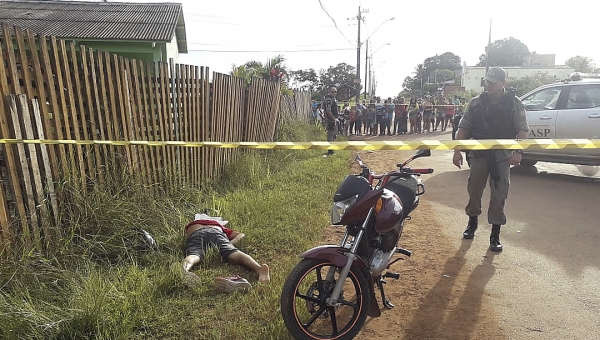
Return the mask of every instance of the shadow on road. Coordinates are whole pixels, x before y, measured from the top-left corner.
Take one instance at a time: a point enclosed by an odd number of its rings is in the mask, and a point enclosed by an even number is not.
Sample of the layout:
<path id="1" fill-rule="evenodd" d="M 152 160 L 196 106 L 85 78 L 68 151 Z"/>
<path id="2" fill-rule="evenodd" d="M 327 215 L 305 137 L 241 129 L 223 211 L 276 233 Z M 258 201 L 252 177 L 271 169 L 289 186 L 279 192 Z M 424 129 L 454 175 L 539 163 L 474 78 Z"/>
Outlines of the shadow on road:
<path id="1" fill-rule="evenodd" d="M 511 187 L 505 210 L 509 221 L 502 231 L 502 239 L 508 242 L 514 247 L 522 247 L 541 254 L 559 263 L 569 275 L 580 276 L 587 266 L 600 267 L 600 248 L 596 246 L 600 240 L 599 216 L 597 212 L 600 188 L 600 178 L 594 178 L 541 171 L 534 167 L 525 167 L 517 166 L 511 170 Z M 428 200 L 463 212 L 467 202 L 466 183 L 469 170 L 441 172 L 427 180 Z M 489 200 L 489 188 L 486 188 L 483 199 L 484 212 L 480 218 L 480 226 L 487 221 L 486 211 Z"/>
<path id="2" fill-rule="evenodd" d="M 467 261 L 464 256 L 471 246 L 472 240 L 463 240 L 459 248 L 455 254 L 447 259 L 443 269 L 444 274 L 436 284 L 429 290 L 411 323 L 406 331 L 407 338 L 425 338 L 464 339 L 470 339 L 477 326 L 486 315 L 480 315 L 486 285 L 495 273 L 492 254 L 486 254 L 483 262 L 475 267 L 466 280 L 459 280 L 461 271 L 469 270 L 469 266 L 465 266 Z"/>

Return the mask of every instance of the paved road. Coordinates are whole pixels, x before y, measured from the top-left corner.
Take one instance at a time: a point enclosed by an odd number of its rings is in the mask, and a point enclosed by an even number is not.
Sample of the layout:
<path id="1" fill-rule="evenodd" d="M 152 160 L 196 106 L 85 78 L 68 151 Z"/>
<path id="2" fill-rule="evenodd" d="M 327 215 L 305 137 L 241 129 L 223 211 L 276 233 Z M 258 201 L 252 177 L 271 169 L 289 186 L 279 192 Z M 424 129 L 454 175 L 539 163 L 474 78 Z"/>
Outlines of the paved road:
<path id="1" fill-rule="evenodd" d="M 466 262 L 481 264 L 477 267 L 493 269 L 484 279 L 485 292 L 499 317 L 500 327 L 509 339 L 600 339 L 600 173 L 585 177 L 576 166 L 547 163 L 540 163 L 533 167 L 514 167 L 511 172 L 511 187 L 506 209 L 509 222 L 502 230 L 501 239 L 505 249 L 503 253 L 490 257 L 487 251 L 490 228 L 483 225 L 473 241 L 463 241 L 460 236 L 466 224 L 465 214 L 467 169 L 459 170 L 454 167 L 451 160 L 452 152 L 436 151 L 426 163 L 436 169 L 435 175 L 424 178 L 427 188 L 427 200 L 434 203 L 435 215 L 443 217 L 446 224 L 444 230 L 455 249 L 464 249 Z M 441 135 L 430 134 L 418 136 L 387 137 L 384 139 L 448 139 L 448 133 Z M 489 188 L 484 195 L 484 203 L 489 199 Z M 486 217 L 485 213 L 480 219 L 480 226 L 485 223 Z M 597 167 L 582 171 L 595 172 Z"/>
<path id="2" fill-rule="evenodd" d="M 550 164 L 542 164 L 532 168 L 514 167 L 511 173 L 511 188 L 506 210 L 509 221 L 502 231 L 501 238 L 506 250 L 492 260 L 496 272 L 490 277 L 486 287 L 507 334 L 512 339 L 600 339 L 600 296 L 598 292 L 600 280 L 600 216 L 598 208 L 600 197 L 600 178 L 596 176 L 591 178 L 580 175 L 574 166 Z M 442 216 L 460 216 L 465 202 L 462 196 L 453 201 L 445 199 L 436 200 L 436 197 L 448 197 L 440 191 L 449 190 L 464 194 L 464 188 L 444 185 L 452 182 L 465 183 L 468 170 L 442 172 L 428 180 L 428 197 L 437 203 L 438 214 Z M 484 228 L 478 234 L 465 256 L 467 260 L 486 261 L 482 255 L 488 245 L 489 228 Z M 464 242 L 457 238 L 466 222 L 464 217 L 449 222 L 446 231 L 459 246 Z M 447 163 L 451 163 L 451 153 L 446 153 Z"/>

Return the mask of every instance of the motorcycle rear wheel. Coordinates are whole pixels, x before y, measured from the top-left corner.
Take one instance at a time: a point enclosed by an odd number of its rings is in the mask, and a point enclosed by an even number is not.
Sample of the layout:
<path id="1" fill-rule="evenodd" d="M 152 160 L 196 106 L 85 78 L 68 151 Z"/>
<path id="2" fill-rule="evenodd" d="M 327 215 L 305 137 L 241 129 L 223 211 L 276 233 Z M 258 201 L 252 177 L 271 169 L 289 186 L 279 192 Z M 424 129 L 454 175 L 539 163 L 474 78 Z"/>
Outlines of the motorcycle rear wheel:
<path id="1" fill-rule="evenodd" d="M 281 311 L 284 322 L 291 335 L 297 340 L 336 339 L 342 340 L 353 339 L 363 326 L 366 319 L 370 300 L 369 288 L 367 279 L 362 271 L 352 268 L 345 281 L 338 305 L 334 307 L 327 305 L 327 300 L 331 295 L 339 276 L 340 268 L 329 261 L 320 259 L 304 259 L 295 266 L 286 279 L 281 296 Z"/>

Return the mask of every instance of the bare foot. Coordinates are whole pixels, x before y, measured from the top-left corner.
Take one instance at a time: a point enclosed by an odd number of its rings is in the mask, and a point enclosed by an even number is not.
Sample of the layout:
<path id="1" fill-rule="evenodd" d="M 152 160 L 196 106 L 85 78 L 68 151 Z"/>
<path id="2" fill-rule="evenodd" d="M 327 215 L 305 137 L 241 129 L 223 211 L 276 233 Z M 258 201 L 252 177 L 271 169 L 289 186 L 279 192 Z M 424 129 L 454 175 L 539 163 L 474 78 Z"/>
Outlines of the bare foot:
<path id="1" fill-rule="evenodd" d="M 269 283 L 270 281 L 270 279 L 269 268 L 267 264 L 262 264 L 260 269 L 259 271 L 259 275 L 258 279 L 259 283 Z"/>

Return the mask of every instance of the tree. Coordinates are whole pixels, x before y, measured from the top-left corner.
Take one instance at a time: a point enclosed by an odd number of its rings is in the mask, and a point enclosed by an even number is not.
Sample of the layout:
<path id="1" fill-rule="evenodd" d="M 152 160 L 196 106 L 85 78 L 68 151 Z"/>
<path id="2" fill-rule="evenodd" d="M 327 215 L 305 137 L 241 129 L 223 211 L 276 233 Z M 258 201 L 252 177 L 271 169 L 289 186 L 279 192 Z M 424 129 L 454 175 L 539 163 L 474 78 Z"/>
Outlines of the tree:
<path id="1" fill-rule="evenodd" d="M 458 56 L 450 52 L 445 52 L 445 53 L 431 57 L 427 58 L 423 63 L 423 65 L 428 81 L 433 81 L 436 71 L 444 69 L 453 71 L 461 68 L 461 58 Z"/>
<path id="2" fill-rule="evenodd" d="M 356 74 L 355 67 L 345 63 L 339 63 L 338 65 L 329 67 L 327 70 L 321 69 L 319 72 L 320 79 L 320 83 L 317 90 L 321 98 L 326 95 L 330 87 L 340 87 L 344 85 L 348 86 L 355 89 L 358 87 L 359 91 L 361 88 L 360 84 L 355 84 L 354 79 L 356 78 Z"/>
<path id="3" fill-rule="evenodd" d="M 423 85 L 425 81 L 426 75 L 427 77 L 427 72 L 424 66 L 424 64 L 418 64 L 415 68 L 413 72 L 414 76 L 414 80 L 413 84 L 414 86 L 411 90 L 417 90 L 423 91 Z"/>
<path id="4" fill-rule="evenodd" d="M 281 55 L 279 55 L 270 59 L 264 64 L 257 61 L 250 61 L 240 66 L 232 65 L 231 75 L 245 79 L 249 84 L 253 77 L 256 77 L 276 81 L 281 81 L 283 86 L 287 88 L 288 76 L 288 70 L 284 63 L 286 59 Z"/>
<path id="5" fill-rule="evenodd" d="M 509 37 L 501 40 L 497 40 L 492 43 L 488 51 L 488 47 L 485 48 L 487 54 L 482 54 L 479 59 L 479 63 L 475 66 L 486 66 L 486 59 L 489 54 L 489 66 L 522 66 L 525 58 L 531 54 L 527 46 L 519 40 L 513 37 Z"/>
<path id="6" fill-rule="evenodd" d="M 434 74 L 433 79 L 436 84 L 441 84 L 454 79 L 455 77 L 455 73 L 453 70 L 445 69 L 438 69 L 434 71 Z"/>
<path id="7" fill-rule="evenodd" d="M 455 70 L 461 68 L 461 58 L 451 52 L 446 52 L 440 55 L 440 68 L 445 69 Z"/>
<path id="8" fill-rule="evenodd" d="M 518 97 L 540 86 L 556 82 L 555 76 L 550 76 L 547 72 L 541 73 L 541 72 L 534 75 L 518 78 L 509 78 L 506 85 L 506 88 L 514 88 Z"/>
<path id="9" fill-rule="evenodd" d="M 404 80 L 402 85 L 403 91 L 404 92 L 412 92 L 415 87 L 415 78 L 413 77 L 407 76 Z"/>
<path id="10" fill-rule="evenodd" d="M 572 67 L 578 72 L 588 73 L 592 73 L 596 71 L 595 64 L 594 60 L 590 58 L 578 55 L 570 58 L 565 61 L 565 65 Z"/>
<path id="11" fill-rule="evenodd" d="M 311 68 L 307 70 L 295 70 L 290 72 L 290 77 L 292 82 L 300 89 L 315 92 L 319 83 L 319 78 L 316 71 Z"/>
<path id="12" fill-rule="evenodd" d="M 405 78 L 402 84 L 402 88 L 401 95 L 408 96 L 422 95 L 424 92 L 433 93 L 437 91 L 438 84 L 455 78 L 455 71 L 461 68 L 461 58 L 451 52 L 446 52 L 440 55 L 436 55 L 425 59 L 423 63 L 417 65 L 413 72 L 413 76 Z"/>

